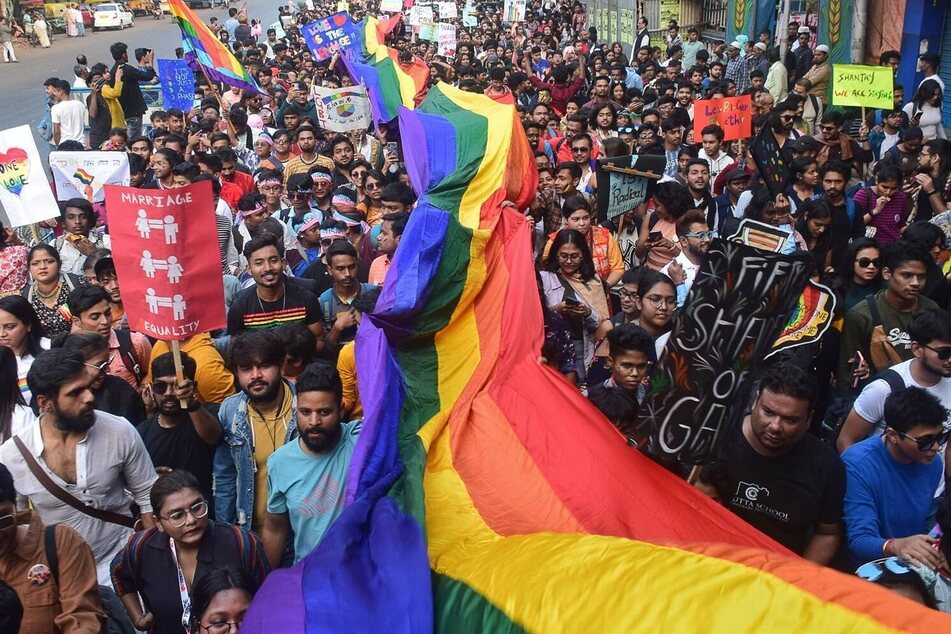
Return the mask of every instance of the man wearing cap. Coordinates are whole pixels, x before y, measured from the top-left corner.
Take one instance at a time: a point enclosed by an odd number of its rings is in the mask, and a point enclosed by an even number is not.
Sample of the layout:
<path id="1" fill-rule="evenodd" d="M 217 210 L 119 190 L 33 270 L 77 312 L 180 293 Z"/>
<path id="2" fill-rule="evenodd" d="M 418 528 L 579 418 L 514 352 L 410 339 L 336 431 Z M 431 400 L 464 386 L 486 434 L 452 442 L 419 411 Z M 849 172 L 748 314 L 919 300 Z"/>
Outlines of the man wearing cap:
<path id="1" fill-rule="evenodd" d="M 762 42 L 757 42 L 753 45 L 751 57 L 749 62 L 751 71 L 758 70 L 763 73 L 764 79 L 767 75 L 770 68 L 770 63 L 767 54 L 767 45 Z"/>
<path id="2" fill-rule="evenodd" d="M 735 82 L 737 94 L 743 94 L 750 86 L 749 67 L 746 59 L 741 53 L 742 46 L 739 41 L 734 41 L 729 46 L 727 52 L 728 59 L 727 63 L 725 77 Z"/>
<path id="3" fill-rule="evenodd" d="M 804 78 L 806 74 L 812 66 L 813 62 L 813 53 L 809 46 L 809 42 L 811 35 L 811 31 L 807 25 L 799 28 L 798 37 L 799 46 L 794 51 L 795 65 L 794 81 Z"/>
<path id="4" fill-rule="evenodd" d="M 803 78 L 808 80 L 812 83 L 812 87 L 807 94 L 815 96 L 820 100 L 825 102 L 831 72 L 831 68 L 828 61 L 829 53 L 829 48 L 826 44 L 821 44 L 816 47 L 813 57 L 813 64 Z"/>

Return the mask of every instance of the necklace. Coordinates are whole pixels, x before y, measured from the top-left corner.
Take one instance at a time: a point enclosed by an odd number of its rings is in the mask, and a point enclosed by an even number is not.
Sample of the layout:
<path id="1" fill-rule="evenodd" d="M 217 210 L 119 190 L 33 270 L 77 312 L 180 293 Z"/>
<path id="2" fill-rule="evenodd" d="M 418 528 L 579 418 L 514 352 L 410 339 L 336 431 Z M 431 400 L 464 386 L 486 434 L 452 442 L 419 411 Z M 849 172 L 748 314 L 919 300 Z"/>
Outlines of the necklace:
<path id="1" fill-rule="evenodd" d="M 286 308 L 286 287 L 282 283 L 283 288 L 282 295 L 282 306 L 281 310 L 284 311 Z M 256 295 L 262 312 L 266 312 L 263 306 L 263 302 L 261 298 L 258 290 L 256 290 Z M 274 302 L 268 302 L 271 303 L 276 303 L 276 299 Z"/>
<path id="2" fill-rule="evenodd" d="M 57 281 L 57 282 L 53 290 L 48 293 L 44 293 L 40 288 L 39 283 L 34 284 L 34 293 L 42 299 L 50 299 L 56 297 L 59 293 L 61 289 L 61 281 Z"/>
<path id="3" fill-rule="evenodd" d="M 278 428 L 277 423 L 282 422 L 286 434 L 287 427 L 286 414 L 284 410 L 285 400 L 285 393 L 282 387 L 280 400 L 273 416 L 269 418 L 256 406 L 249 402 L 248 407 L 254 410 L 260 418 L 271 442 L 271 447 L 278 448 L 276 443 Z M 252 455 L 254 452 L 254 448 L 256 444 L 254 437 L 254 425 L 251 426 L 252 440 Z M 270 419 L 272 424 L 268 424 Z"/>

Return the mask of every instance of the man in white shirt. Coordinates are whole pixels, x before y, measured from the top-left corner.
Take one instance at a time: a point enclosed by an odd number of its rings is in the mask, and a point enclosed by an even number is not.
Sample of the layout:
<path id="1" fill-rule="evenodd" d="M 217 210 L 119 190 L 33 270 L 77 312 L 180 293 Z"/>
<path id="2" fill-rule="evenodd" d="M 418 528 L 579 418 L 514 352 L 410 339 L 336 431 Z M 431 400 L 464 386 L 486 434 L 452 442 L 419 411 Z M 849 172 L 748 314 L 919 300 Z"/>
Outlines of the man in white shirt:
<path id="1" fill-rule="evenodd" d="M 676 222 L 676 229 L 681 252 L 660 271 L 670 277 L 676 285 L 678 307 L 682 306 L 695 279 L 701 263 L 707 252 L 714 233 L 710 231 L 703 212 L 696 210 L 689 210 Z"/>
<path id="2" fill-rule="evenodd" d="M 86 107 L 82 101 L 70 99 L 71 85 L 65 80 L 60 80 L 51 86 L 52 96 L 55 102 L 51 108 L 51 119 L 53 127 L 53 145 L 58 145 L 64 141 L 76 141 L 85 145 L 85 129 Z"/>
<path id="3" fill-rule="evenodd" d="M 934 53 L 924 53 L 919 58 L 918 68 L 925 76 L 919 86 L 927 80 L 932 80 L 938 83 L 943 93 L 946 90 L 943 80 L 938 74 L 938 70 L 940 63 L 940 57 Z"/>
<path id="4" fill-rule="evenodd" d="M 0 446 L 0 462 L 7 466 L 17 483 L 18 507 L 25 510 L 28 503 L 46 525 L 65 523 L 78 532 L 90 546 L 96 561 L 99 585 L 110 585 L 110 564 L 115 555 L 127 542 L 132 533 L 131 500 L 139 506 L 142 524 L 147 528 L 154 525 L 149 493 L 157 475 L 145 446 L 135 427 L 122 418 L 94 409 L 94 396 L 90 386 L 99 374 L 98 368 L 87 368 L 80 353 L 55 349 L 40 354 L 31 368 L 27 379 L 40 413 L 38 422 Z M 125 525 L 81 511 L 59 499 L 65 493 L 100 514 L 107 512 L 122 520 Z M 34 473 L 35 468 L 58 489 L 55 495 Z"/>
<path id="5" fill-rule="evenodd" d="M 914 359 L 893 365 L 889 370 L 897 373 L 905 387 L 919 387 L 935 396 L 946 407 L 951 406 L 951 314 L 941 310 L 922 311 L 907 327 Z M 837 448 L 841 452 L 872 434 L 884 432 L 884 401 L 893 390 L 889 381 L 883 377 L 868 383 L 857 397 L 837 439 Z"/>
<path id="6" fill-rule="evenodd" d="M 721 171 L 736 161 L 734 159 L 721 150 L 724 137 L 724 132 L 721 126 L 717 124 L 711 124 L 706 126 L 701 130 L 702 138 L 702 147 L 698 154 L 698 158 L 708 161 L 709 166 L 710 176 L 710 184 L 709 186 L 712 192 L 713 185 Z"/>

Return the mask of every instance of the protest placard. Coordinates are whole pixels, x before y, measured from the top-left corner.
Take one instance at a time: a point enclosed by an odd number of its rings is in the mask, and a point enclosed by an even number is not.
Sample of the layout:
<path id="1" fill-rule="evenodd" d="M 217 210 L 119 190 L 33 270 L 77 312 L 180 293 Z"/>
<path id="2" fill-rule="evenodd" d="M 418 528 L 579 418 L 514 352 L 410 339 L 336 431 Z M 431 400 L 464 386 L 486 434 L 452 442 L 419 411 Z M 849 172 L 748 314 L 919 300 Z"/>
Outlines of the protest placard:
<path id="1" fill-rule="evenodd" d="M 856 106 L 872 108 L 883 108 L 890 109 L 895 107 L 893 96 L 894 78 L 892 68 L 887 66 L 833 65 L 832 72 L 832 104 L 840 106 Z"/>
<path id="2" fill-rule="evenodd" d="M 653 189 L 654 184 L 662 177 L 665 166 L 665 157 L 647 155 L 633 156 L 629 155 L 599 159 L 596 166 L 597 188 L 597 217 L 601 221 L 609 220 L 629 211 L 646 200 Z"/>
<path id="3" fill-rule="evenodd" d="M 158 59 L 157 64 L 157 70 L 161 86 L 163 102 L 163 108 L 167 110 L 173 108 L 180 109 L 187 112 L 192 107 L 195 94 L 195 81 L 194 74 L 185 60 L 173 59 Z"/>
<path id="4" fill-rule="evenodd" d="M 471 1 L 468 1 L 463 10 L 462 21 L 464 27 L 474 27 L 478 25 L 478 21 L 477 12 Z"/>
<path id="5" fill-rule="evenodd" d="M 739 243 L 716 239 L 712 242 L 699 270 L 683 308 L 679 313 L 669 341 L 653 374 L 646 399 L 637 414 L 638 428 L 651 432 L 650 453 L 688 465 L 704 464 L 716 459 L 718 446 L 726 431 L 739 425 L 745 415 L 753 378 L 763 360 L 787 322 L 812 269 L 811 257 L 804 254 L 785 256 L 758 250 Z"/>
<path id="6" fill-rule="evenodd" d="M 60 216 L 59 209 L 46 177 L 36 144 L 29 126 L 24 125 L 0 131 L 0 203 L 12 227 L 18 227 Z"/>
<path id="7" fill-rule="evenodd" d="M 282 39 L 286 37 L 286 33 L 281 22 L 278 21 L 271 24 L 268 28 L 270 29 L 274 29 L 275 33 L 277 39 Z"/>
<path id="8" fill-rule="evenodd" d="M 438 31 L 438 41 L 437 54 L 447 57 L 454 57 L 456 53 L 457 37 L 456 28 L 453 24 L 440 23 Z"/>
<path id="9" fill-rule="evenodd" d="M 439 15 L 440 20 L 446 20 L 458 18 L 458 10 L 454 1 L 441 1 L 438 3 Z"/>
<path id="10" fill-rule="evenodd" d="M 511 23 L 521 21 L 525 19 L 526 5 L 526 0 L 504 0 L 503 9 L 503 22 Z"/>
<path id="11" fill-rule="evenodd" d="M 335 52 L 356 47 L 359 41 L 358 34 L 359 27 L 352 22 L 348 14 L 340 12 L 302 26 L 300 31 L 316 61 L 323 61 L 331 58 Z"/>
<path id="12" fill-rule="evenodd" d="M 791 236 L 791 232 L 778 227 L 746 218 L 743 218 L 740 223 L 735 233 L 729 239 L 758 249 L 777 253 L 781 253 L 785 245 Z"/>
<path id="13" fill-rule="evenodd" d="M 130 329 L 158 339 L 178 341 L 225 326 L 224 293 L 214 207 L 210 182 L 201 182 L 182 188 L 167 190 L 148 190 L 110 185 L 105 186 L 105 198 L 109 213 L 109 226 L 114 258 Z"/>
<path id="14" fill-rule="evenodd" d="M 403 5 L 402 0 L 381 0 L 380 5 L 380 11 L 383 13 L 398 13 L 402 11 Z"/>
<path id="15" fill-rule="evenodd" d="M 69 152 L 54 151 L 50 153 L 49 162 L 55 185 L 57 201 L 66 201 L 73 198 L 83 198 L 91 202 L 103 202 L 105 194 L 103 190 L 104 184 L 129 186 L 130 181 L 130 172 L 128 155 L 123 152 L 104 151 L 84 152 L 79 151 Z"/>
<path id="16" fill-rule="evenodd" d="M 724 132 L 724 141 L 747 138 L 752 135 L 752 115 L 751 111 L 752 103 L 750 94 L 742 96 L 712 100 L 699 100 L 694 102 L 694 143 L 702 143 L 702 129 L 708 125 L 713 124 L 720 125 Z"/>
<path id="17" fill-rule="evenodd" d="M 769 125 L 764 125 L 751 144 L 750 151 L 760 175 L 764 180 L 771 194 L 775 196 L 783 191 L 788 181 L 789 174 L 787 162 L 776 139 L 772 129 Z"/>
<path id="18" fill-rule="evenodd" d="M 342 132 L 367 128 L 370 124 L 372 115 L 366 88 L 362 86 L 352 86 L 338 89 L 324 88 L 315 85 L 312 89 L 312 97 L 316 107 L 318 122 L 321 127 L 331 131 Z"/>
<path id="19" fill-rule="evenodd" d="M 789 349 L 819 341 L 832 324 L 836 310 L 837 302 L 835 294 L 827 287 L 809 279 L 795 306 L 787 323 L 774 343 L 766 358 Z"/>
<path id="20" fill-rule="evenodd" d="M 438 23 L 426 21 L 422 21 L 420 24 L 419 37 L 421 40 L 432 41 L 437 41 L 438 37 L 439 27 Z"/>

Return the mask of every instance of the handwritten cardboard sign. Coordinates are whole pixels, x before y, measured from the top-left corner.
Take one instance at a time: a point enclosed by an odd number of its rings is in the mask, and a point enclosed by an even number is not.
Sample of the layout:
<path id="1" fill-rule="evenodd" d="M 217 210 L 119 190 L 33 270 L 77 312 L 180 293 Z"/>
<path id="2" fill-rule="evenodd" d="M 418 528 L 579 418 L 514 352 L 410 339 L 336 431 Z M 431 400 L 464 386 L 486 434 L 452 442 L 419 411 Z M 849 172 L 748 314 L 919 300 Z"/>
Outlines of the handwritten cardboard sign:
<path id="1" fill-rule="evenodd" d="M 702 128 L 712 124 L 718 124 L 724 131 L 724 141 L 747 138 L 752 135 L 752 116 L 751 109 L 752 103 L 750 94 L 736 97 L 711 100 L 699 100 L 694 102 L 694 142 L 698 143 L 702 142 Z"/>
<path id="2" fill-rule="evenodd" d="M 893 90 L 894 86 L 894 78 L 892 68 L 886 66 L 882 67 L 855 65 L 833 65 L 832 72 L 832 104 L 842 106 L 862 106 L 872 108 L 894 108 Z"/>
<path id="3" fill-rule="evenodd" d="M 0 131 L 0 206 L 6 214 L 10 226 L 19 227 L 59 216 L 59 210 L 44 172 L 43 165 L 29 125 L 24 125 Z"/>
<path id="4" fill-rule="evenodd" d="M 192 107 L 195 95 L 195 80 L 194 73 L 189 67 L 186 61 L 175 59 L 159 59 L 157 61 L 163 99 L 163 107 L 167 110 L 173 108 L 180 109 L 187 112 Z"/>
<path id="5" fill-rule="evenodd" d="M 645 201 L 652 192 L 654 186 L 664 172 L 665 160 L 663 156 L 640 155 L 613 157 L 598 160 L 597 171 L 598 186 L 597 193 L 597 213 L 600 221 L 609 220 L 632 210 Z M 612 170 L 607 168 L 618 168 L 656 174 L 656 179 Z"/>

